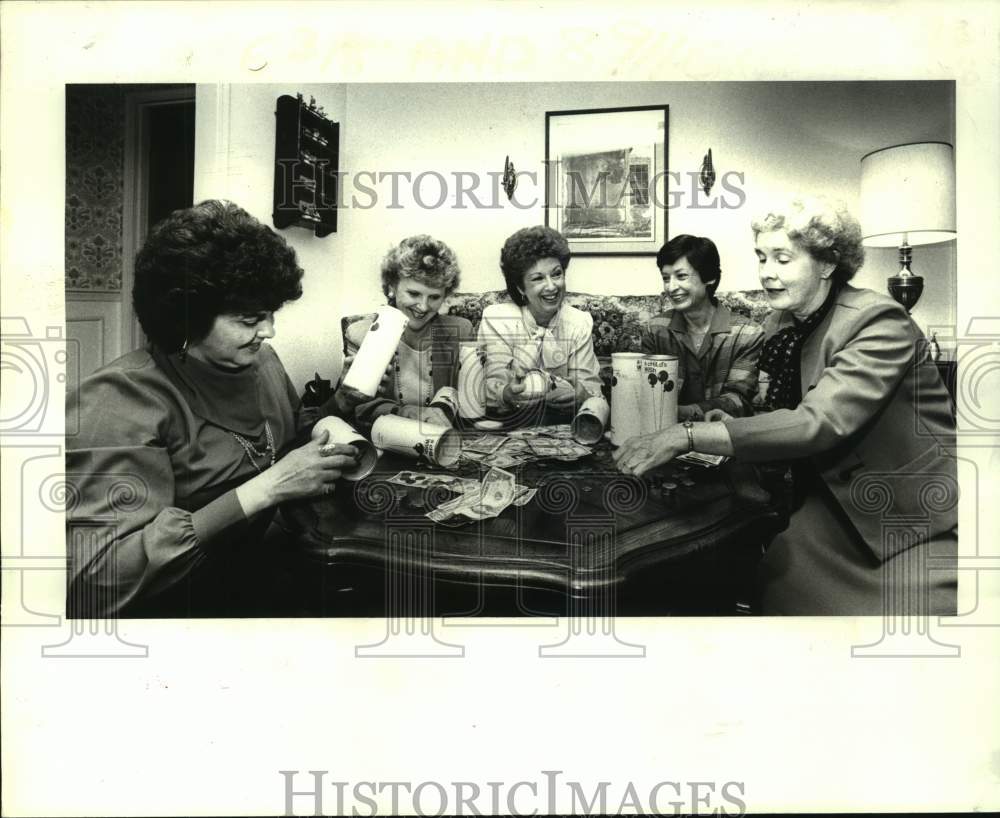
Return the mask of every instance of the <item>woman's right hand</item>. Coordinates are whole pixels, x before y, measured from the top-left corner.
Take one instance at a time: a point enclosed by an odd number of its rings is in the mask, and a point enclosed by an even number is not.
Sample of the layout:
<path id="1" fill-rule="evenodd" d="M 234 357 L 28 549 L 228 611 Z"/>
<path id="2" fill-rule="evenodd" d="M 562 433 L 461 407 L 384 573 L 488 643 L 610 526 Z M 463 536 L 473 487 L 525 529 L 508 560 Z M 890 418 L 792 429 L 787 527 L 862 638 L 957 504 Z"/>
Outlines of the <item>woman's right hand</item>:
<path id="1" fill-rule="evenodd" d="M 512 359 L 508 365 L 509 379 L 502 392 L 502 402 L 509 406 L 526 406 L 544 400 L 545 394 L 533 395 L 525 395 L 526 388 L 525 379 L 528 371 L 520 364 Z"/>
<path id="2" fill-rule="evenodd" d="M 329 432 L 325 430 L 320 436 L 306 444 L 288 453 L 267 470 L 237 488 L 237 496 L 247 516 L 285 501 L 332 493 L 335 483 L 344 471 L 356 466 L 358 451 L 354 446 L 339 444 L 328 444 Z"/>
<path id="3" fill-rule="evenodd" d="M 732 420 L 733 416 L 723 410 L 718 408 L 715 408 L 708 411 L 705 415 L 704 420 L 710 422 L 717 422 L 721 421 Z"/>

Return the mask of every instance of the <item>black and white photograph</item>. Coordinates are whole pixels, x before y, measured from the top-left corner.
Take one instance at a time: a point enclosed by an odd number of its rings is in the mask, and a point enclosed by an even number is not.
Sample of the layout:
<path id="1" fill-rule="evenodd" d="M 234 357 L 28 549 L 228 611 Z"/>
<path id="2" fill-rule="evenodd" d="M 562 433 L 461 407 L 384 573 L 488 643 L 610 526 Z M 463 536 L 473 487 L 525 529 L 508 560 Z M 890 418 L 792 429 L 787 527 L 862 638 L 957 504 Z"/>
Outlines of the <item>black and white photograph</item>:
<path id="1" fill-rule="evenodd" d="M 953 615 L 957 612 L 957 465 L 954 456 L 954 345 L 943 328 L 954 324 L 956 281 L 954 82 L 776 82 L 390 85 L 66 86 L 66 333 L 80 351 L 66 403 L 79 433 L 67 439 L 69 565 L 67 611 L 82 617 L 326 616 Z M 573 258 L 589 237 L 650 239 L 669 211 L 671 234 L 646 255 Z M 442 150 L 442 126 L 495 98 L 518 100 L 521 117 L 477 117 Z M 555 226 L 542 224 L 536 200 L 547 169 L 558 177 Z M 664 103 L 624 110 L 553 113 L 584 98 L 610 103 L 641 98 Z M 499 157 L 512 155 L 521 177 L 510 201 L 497 193 Z M 699 189 L 701 148 L 709 144 L 726 187 Z M 734 110 L 726 124 L 698 119 L 699 105 Z M 745 134 L 764 134 L 783 150 L 762 157 Z M 396 152 L 393 123 L 408 123 L 410 151 Z M 667 156 L 681 171 L 664 197 Z M 887 484 L 894 493 L 893 513 L 873 494 Z M 212 144 L 224 113 L 230 138 Z M 545 122 L 546 163 L 536 152 Z M 367 127 L 376 109 L 384 137 Z M 668 106 L 675 138 L 665 139 Z"/>
<path id="2" fill-rule="evenodd" d="M 34 3 L 3 5 L 2 170 L 3 763 L 3 815 L 721 814 L 981 811 L 1000 807 L 1000 754 L 995 733 L 1000 603 L 994 481 L 1000 410 L 1000 289 L 988 270 L 997 248 L 998 10 L 966 1 L 937 25 L 914 10 L 778 4 L 755 13 L 717 2 L 695 10 L 538 4 L 256 3 Z"/>

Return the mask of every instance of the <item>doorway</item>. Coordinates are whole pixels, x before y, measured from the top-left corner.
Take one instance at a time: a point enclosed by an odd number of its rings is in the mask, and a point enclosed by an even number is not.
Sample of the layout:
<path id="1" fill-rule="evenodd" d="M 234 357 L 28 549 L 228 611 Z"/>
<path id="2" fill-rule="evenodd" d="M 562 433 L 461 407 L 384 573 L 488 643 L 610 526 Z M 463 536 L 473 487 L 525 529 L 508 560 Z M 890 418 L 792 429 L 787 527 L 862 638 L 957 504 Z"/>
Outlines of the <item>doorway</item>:
<path id="1" fill-rule="evenodd" d="M 195 120 L 195 85 L 67 86 L 67 91 L 67 245 L 66 336 L 78 342 L 67 347 L 79 351 L 79 362 L 69 362 L 68 372 L 83 377 L 121 355 L 143 345 L 145 340 L 131 307 L 135 257 L 151 226 L 176 209 L 193 204 Z M 67 383 L 67 389 L 75 388 L 76 383 Z"/>

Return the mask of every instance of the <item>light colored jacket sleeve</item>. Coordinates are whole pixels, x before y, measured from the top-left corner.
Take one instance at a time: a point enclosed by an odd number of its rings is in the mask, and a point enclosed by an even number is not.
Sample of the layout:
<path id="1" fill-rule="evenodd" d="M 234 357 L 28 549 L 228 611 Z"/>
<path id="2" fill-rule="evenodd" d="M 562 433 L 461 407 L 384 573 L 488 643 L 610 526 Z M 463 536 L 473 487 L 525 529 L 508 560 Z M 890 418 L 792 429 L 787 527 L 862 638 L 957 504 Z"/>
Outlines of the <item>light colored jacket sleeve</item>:
<path id="1" fill-rule="evenodd" d="M 507 311 L 487 307 L 483 313 L 478 332 L 478 344 L 485 352 L 485 389 L 487 406 L 494 411 L 506 412 L 512 408 L 504 403 L 502 393 L 509 380 L 511 371 L 510 366 L 512 361 L 518 359 L 519 340 L 524 341 L 525 332 L 519 316 Z M 531 361 L 527 359 L 523 362 L 528 369 L 532 366 Z"/>
<path id="2" fill-rule="evenodd" d="M 602 382 L 600 378 L 600 368 L 593 344 L 593 319 L 590 314 L 581 311 L 577 314 L 583 317 L 574 328 L 572 335 L 572 347 L 569 352 L 568 361 L 568 379 L 575 387 L 578 401 L 582 402 L 590 397 L 602 396 Z"/>
<path id="3" fill-rule="evenodd" d="M 906 312 L 898 305 L 880 300 L 861 309 L 852 326 L 856 328 L 833 353 L 812 390 L 807 388 L 798 407 L 794 409 L 782 409 L 751 417 L 734 419 L 726 422 L 736 457 L 749 461 L 761 461 L 800 458 L 825 452 L 857 433 L 889 400 L 910 366 L 914 364 L 915 334 Z"/>

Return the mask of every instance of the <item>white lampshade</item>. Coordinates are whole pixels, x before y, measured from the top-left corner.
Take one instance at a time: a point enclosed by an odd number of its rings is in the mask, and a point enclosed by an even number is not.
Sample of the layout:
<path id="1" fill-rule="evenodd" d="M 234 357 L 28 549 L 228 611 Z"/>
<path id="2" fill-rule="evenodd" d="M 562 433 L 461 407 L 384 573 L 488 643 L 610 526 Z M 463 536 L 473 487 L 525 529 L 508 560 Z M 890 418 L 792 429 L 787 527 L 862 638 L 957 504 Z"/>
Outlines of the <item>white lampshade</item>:
<path id="1" fill-rule="evenodd" d="M 950 240 L 956 235 L 955 174 L 953 148 L 949 143 L 923 142 L 890 147 L 871 152 L 861 159 L 860 215 L 865 245 L 875 247 L 899 247 L 906 240 L 911 245 L 933 244 Z"/>

